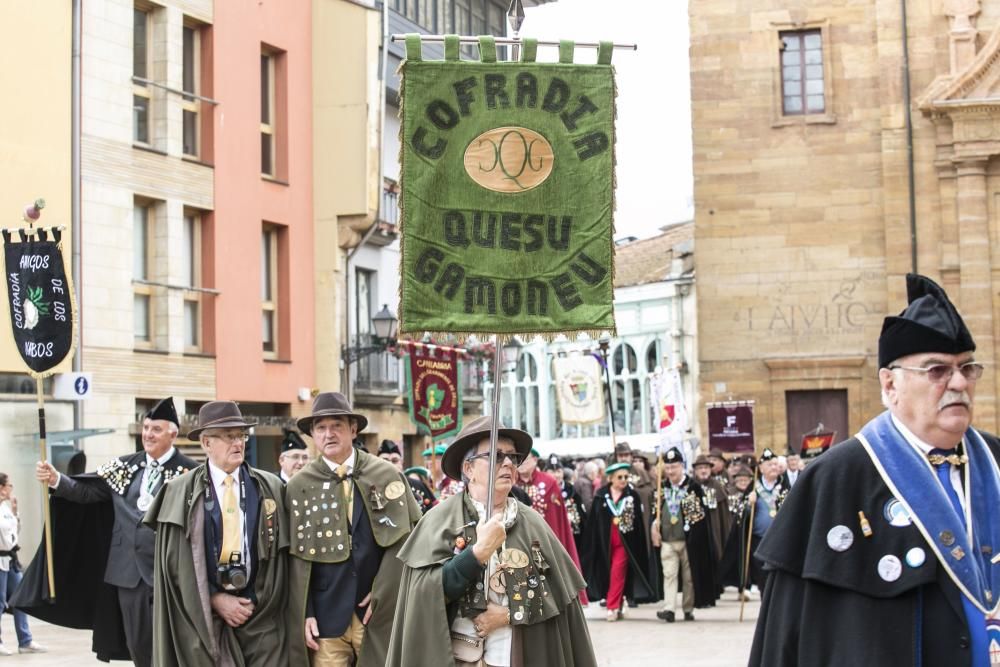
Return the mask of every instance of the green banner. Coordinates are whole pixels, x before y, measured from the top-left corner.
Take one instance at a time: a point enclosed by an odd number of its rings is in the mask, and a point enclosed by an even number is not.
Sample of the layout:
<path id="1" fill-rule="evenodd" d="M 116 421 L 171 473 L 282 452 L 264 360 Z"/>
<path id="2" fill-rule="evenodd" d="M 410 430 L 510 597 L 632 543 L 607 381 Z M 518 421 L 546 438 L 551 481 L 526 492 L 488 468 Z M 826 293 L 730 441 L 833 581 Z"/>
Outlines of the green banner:
<path id="1" fill-rule="evenodd" d="M 402 183 L 401 334 L 426 332 L 521 334 L 614 331 L 613 292 L 614 127 L 615 89 L 609 43 L 602 43 L 597 64 L 573 64 L 573 42 L 562 42 L 559 63 L 534 63 L 536 42 L 526 39 L 521 62 L 497 62 L 495 42 L 489 37 L 480 38 L 481 61 L 458 61 L 458 37 L 446 38 L 444 61 L 422 61 L 419 36 L 407 36 L 407 57 L 400 69 L 402 80 L 401 137 Z"/>

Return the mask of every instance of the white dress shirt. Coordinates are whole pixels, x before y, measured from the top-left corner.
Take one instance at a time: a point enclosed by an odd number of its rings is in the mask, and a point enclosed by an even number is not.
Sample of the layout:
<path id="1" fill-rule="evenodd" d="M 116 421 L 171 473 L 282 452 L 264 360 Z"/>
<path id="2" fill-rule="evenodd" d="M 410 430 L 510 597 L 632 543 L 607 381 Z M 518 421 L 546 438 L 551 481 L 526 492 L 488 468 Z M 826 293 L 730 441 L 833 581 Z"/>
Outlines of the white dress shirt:
<path id="1" fill-rule="evenodd" d="M 17 517 L 13 512 L 12 504 L 9 500 L 0 501 L 0 550 L 8 551 L 18 544 L 18 534 L 19 522 Z M 8 556 L 0 557 L 0 571 L 4 572 L 9 571 L 11 558 Z"/>
<path id="2" fill-rule="evenodd" d="M 220 515 L 223 515 L 223 500 L 226 489 L 223 483 L 227 475 L 231 475 L 234 479 L 232 488 L 237 501 L 236 508 L 236 514 L 239 531 L 242 536 L 242 553 L 243 563 L 247 568 L 247 574 L 249 578 L 251 568 L 250 549 L 250 540 L 245 523 L 245 514 L 239 503 L 241 490 L 240 467 L 228 474 L 208 460 L 208 466 L 213 488 L 213 494 L 220 511 Z M 219 539 L 221 548 L 222 536 L 220 532 Z M 223 528 L 220 523 L 220 530 Z"/>
<path id="3" fill-rule="evenodd" d="M 147 453 L 145 458 L 146 465 L 143 470 L 140 493 L 144 495 L 148 493 L 152 494 L 154 490 L 148 488 L 149 477 L 151 470 L 151 464 L 154 459 Z M 163 475 L 162 466 L 166 464 L 176 453 L 176 448 L 171 446 L 163 455 L 155 459 L 161 469 L 160 478 L 162 481 Z"/>

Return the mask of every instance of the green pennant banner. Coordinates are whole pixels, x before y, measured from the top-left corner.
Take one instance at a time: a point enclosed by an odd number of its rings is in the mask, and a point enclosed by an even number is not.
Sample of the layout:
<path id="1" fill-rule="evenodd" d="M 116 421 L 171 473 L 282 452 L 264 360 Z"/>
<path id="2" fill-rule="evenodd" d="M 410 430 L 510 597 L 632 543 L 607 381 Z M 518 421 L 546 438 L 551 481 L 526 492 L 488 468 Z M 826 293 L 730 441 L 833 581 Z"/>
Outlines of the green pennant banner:
<path id="1" fill-rule="evenodd" d="M 400 69 L 402 79 L 401 138 L 402 184 L 401 333 L 445 332 L 452 333 L 543 334 L 614 331 L 613 292 L 613 233 L 615 85 L 610 61 L 611 43 L 602 43 L 597 64 L 573 64 L 573 42 L 562 42 L 559 63 L 533 63 L 537 43 L 526 39 L 521 62 L 497 62 L 494 38 L 480 37 L 480 61 L 460 61 L 458 37 L 446 37 L 444 61 L 422 61 L 419 36 L 408 35 L 407 57 Z"/>

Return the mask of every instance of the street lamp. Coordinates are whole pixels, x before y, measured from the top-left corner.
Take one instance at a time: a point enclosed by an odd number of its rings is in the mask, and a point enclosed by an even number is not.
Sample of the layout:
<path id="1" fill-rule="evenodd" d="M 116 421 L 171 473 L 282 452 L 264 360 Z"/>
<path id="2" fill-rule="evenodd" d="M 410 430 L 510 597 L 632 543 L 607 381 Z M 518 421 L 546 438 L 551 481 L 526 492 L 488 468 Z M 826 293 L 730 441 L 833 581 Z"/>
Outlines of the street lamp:
<path id="1" fill-rule="evenodd" d="M 345 345 L 342 349 L 342 359 L 344 364 L 349 365 L 368 355 L 384 351 L 395 341 L 398 325 L 398 319 L 388 308 L 387 304 L 384 304 L 382 309 L 371 318 L 374 333 L 371 345 L 349 347 Z"/>
<path id="2" fill-rule="evenodd" d="M 512 337 L 502 345 L 502 352 L 504 364 L 506 370 L 512 370 L 516 369 L 518 363 L 522 352 L 523 345 L 516 337 Z"/>

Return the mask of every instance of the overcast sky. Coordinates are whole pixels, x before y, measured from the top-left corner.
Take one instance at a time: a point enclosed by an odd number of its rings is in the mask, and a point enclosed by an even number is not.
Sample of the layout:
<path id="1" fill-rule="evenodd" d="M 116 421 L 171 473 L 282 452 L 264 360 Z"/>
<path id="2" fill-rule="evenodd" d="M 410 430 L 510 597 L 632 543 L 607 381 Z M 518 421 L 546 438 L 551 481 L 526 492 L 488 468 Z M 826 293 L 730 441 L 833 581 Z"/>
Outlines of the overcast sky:
<path id="1" fill-rule="evenodd" d="M 521 35 L 549 39 L 572 39 L 578 41 L 608 40 L 639 44 L 636 52 L 616 50 L 612 61 L 615 66 L 618 86 L 616 239 L 629 235 L 642 238 L 654 235 L 664 224 L 693 219 L 693 190 L 690 110 L 689 43 L 687 0 L 559 0 L 554 3 L 527 9 Z M 539 47 L 539 61 L 558 60 L 557 50 Z M 576 62 L 595 62 L 597 52 L 577 50 Z"/>

